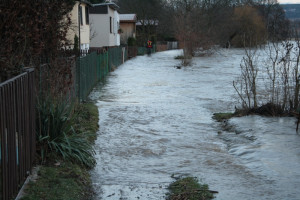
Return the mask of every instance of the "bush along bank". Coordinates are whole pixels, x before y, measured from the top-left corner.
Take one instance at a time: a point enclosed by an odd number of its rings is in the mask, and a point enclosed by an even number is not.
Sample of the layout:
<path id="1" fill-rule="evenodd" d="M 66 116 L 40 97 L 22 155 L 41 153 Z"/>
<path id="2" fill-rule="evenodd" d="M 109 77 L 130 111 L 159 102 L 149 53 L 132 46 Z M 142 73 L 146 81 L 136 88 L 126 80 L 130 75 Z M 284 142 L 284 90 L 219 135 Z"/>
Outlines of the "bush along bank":
<path id="1" fill-rule="evenodd" d="M 37 132 L 37 144 L 38 164 L 41 164 L 36 180 L 30 182 L 25 187 L 24 196 L 20 199 L 27 200 L 43 199 L 46 200 L 70 199 L 75 200 L 92 199 L 93 194 L 89 172 L 88 172 L 95 164 L 93 145 L 98 127 L 98 109 L 95 105 L 90 103 L 80 104 L 68 104 L 63 102 L 50 99 L 46 99 L 38 103 L 37 114 L 38 121 Z"/>

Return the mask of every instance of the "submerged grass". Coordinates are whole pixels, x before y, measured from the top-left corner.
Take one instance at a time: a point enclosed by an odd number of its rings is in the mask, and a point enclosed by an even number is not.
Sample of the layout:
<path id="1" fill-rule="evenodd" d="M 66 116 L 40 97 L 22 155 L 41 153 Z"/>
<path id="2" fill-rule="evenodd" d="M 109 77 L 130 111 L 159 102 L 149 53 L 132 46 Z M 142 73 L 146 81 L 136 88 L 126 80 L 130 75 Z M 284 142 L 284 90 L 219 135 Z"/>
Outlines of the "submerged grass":
<path id="1" fill-rule="evenodd" d="M 186 199 L 191 200 L 210 200 L 214 198 L 214 196 L 210 190 L 209 189 L 208 185 L 204 184 L 200 184 L 196 178 L 192 177 L 186 177 L 178 180 L 170 184 L 169 188 L 168 188 L 170 192 L 167 196 L 167 200 L 184 200 Z"/>
<path id="2" fill-rule="evenodd" d="M 91 199 L 92 194 L 90 176 L 88 172 L 89 167 L 94 164 L 94 157 L 86 157 L 91 159 L 83 162 L 91 162 L 91 165 L 84 165 L 77 161 L 81 159 L 64 159 L 64 153 L 59 153 L 55 151 L 49 152 L 47 162 L 41 166 L 38 175 L 37 180 L 28 184 L 25 188 L 25 195 L 20 199 L 27 200 L 35 200 L 40 199 L 49 200 L 68 199 L 76 200 Z M 85 152 L 83 151 L 76 153 L 76 146 L 80 146 L 84 147 L 87 143 L 82 144 L 80 138 L 84 137 L 88 138 L 91 147 L 96 137 L 96 133 L 98 129 L 98 107 L 91 103 L 84 104 L 75 105 L 70 121 L 75 133 L 65 138 L 61 145 L 56 149 L 65 148 L 61 150 L 66 152 L 73 151 L 73 156 L 81 157 L 85 157 L 78 155 Z M 69 143 L 72 141 L 74 148 L 72 149 L 68 149 Z M 86 148 L 89 149 L 88 145 Z"/>
<path id="3" fill-rule="evenodd" d="M 219 122 L 221 122 L 225 120 L 229 119 L 236 116 L 236 113 L 214 113 L 212 118 Z"/>

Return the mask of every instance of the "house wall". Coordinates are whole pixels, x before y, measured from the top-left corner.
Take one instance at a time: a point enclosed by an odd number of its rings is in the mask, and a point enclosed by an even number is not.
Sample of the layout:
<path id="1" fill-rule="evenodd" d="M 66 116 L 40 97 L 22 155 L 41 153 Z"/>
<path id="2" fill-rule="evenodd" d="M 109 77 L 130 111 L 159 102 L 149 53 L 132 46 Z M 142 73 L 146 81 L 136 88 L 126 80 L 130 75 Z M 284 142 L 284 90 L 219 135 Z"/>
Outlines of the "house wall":
<path id="1" fill-rule="evenodd" d="M 90 39 L 90 29 L 89 24 L 86 23 L 86 9 L 87 5 L 83 3 L 79 4 L 82 8 L 82 15 L 83 23 L 84 24 L 80 25 L 80 35 L 81 45 L 81 49 L 89 49 Z M 79 37 L 79 22 L 78 15 L 79 17 L 79 12 L 78 8 L 79 2 L 76 2 L 75 7 L 74 5 L 73 9 L 70 14 L 71 19 L 72 23 L 71 27 L 67 34 L 67 39 L 71 42 L 69 43 L 74 44 L 74 40 L 75 34 Z"/>
<path id="2" fill-rule="evenodd" d="M 109 7 L 108 10 L 108 14 L 91 14 L 90 12 L 91 28 L 91 34 L 94 35 L 91 40 L 90 46 L 94 48 L 104 47 L 109 46 L 119 46 L 120 44 L 120 35 L 118 34 L 119 24 L 119 16 L 118 12 L 113 9 Z M 110 22 L 110 18 L 111 20 L 111 25 Z"/>
<path id="3" fill-rule="evenodd" d="M 109 24 L 110 20 L 110 16 L 107 14 L 90 14 L 91 26 L 90 25 L 91 30 L 91 34 L 94 36 L 91 39 L 90 47 L 99 47 L 108 46 L 109 42 L 109 36 L 110 26 Z"/>
<path id="4" fill-rule="evenodd" d="M 114 14 L 114 29 L 113 33 L 115 34 L 113 34 L 114 40 L 114 45 L 112 46 L 120 46 L 120 33 L 119 35 L 118 31 L 120 28 L 120 23 L 119 14 L 115 9 Z"/>
<path id="5" fill-rule="evenodd" d="M 127 41 L 129 37 L 134 37 L 135 39 L 135 31 L 136 33 L 135 26 L 136 28 L 135 23 L 136 22 L 121 22 L 120 25 L 121 30 L 122 28 L 123 33 L 121 33 L 120 38 L 121 36 L 120 42 L 121 40 L 121 44 L 127 44 Z"/>

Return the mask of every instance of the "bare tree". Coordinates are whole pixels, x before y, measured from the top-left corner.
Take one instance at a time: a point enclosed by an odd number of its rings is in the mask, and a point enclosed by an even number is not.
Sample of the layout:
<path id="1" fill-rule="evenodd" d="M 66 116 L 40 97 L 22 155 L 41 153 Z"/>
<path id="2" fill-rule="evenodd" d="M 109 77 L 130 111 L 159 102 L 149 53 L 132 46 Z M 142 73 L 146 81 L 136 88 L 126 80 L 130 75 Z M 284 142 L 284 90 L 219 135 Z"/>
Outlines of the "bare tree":
<path id="1" fill-rule="evenodd" d="M 233 85 L 243 103 L 243 107 L 248 109 L 253 107 L 257 108 L 258 105 L 257 100 L 257 79 L 258 71 L 257 60 L 257 49 L 251 49 L 245 48 L 245 56 L 244 56 L 240 65 L 241 69 L 241 78 L 237 81 L 239 82 L 233 82 Z"/>
<path id="2" fill-rule="evenodd" d="M 293 104 L 294 102 L 293 109 L 295 110 L 299 108 L 299 101 L 300 83 L 299 65 L 300 63 L 300 43 L 299 32 L 298 34 L 296 27 L 295 29 L 295 43 L 296 45 L 294 53 L 295 55 L 295 61 L 293 69 L 294 73 L 295 86 L 294 95 L 294 99 Z"/>
<path id="3" fill-rule="evenodd" d="M 271 82 L 270 87 L 271 97 L 270 102 L 274 104 L 276 104 L 279 102 L 275 102 L 276 96 L 277 80 L 279 75 L 278 74 L 277 63 L 279 62 L 280 54 L 280 43 L 274 42 L 269 42 L 266 46 L 266 53 L 268 58 L 265 60 L 265 64 L 267 71 L 268 77 Z"/>

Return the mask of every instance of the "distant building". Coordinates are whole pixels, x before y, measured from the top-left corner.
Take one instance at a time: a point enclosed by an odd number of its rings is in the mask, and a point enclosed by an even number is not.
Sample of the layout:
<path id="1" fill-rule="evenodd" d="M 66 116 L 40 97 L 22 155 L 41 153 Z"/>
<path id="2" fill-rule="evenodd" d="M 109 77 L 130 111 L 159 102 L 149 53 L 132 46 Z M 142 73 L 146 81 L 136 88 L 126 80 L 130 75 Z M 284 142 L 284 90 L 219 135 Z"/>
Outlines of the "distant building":
<path id="1" fill-rule="evenodd" d="M 94 48 L 113 46 L 119 46 L 120 44 L 120 35 L 118 32 L 120 28 L 120 22 L 118 10 L 120 8 L 114 3 L 111 2 L 107 3 L 93 4 L 93 6 L 90 10 L 90 31 L 92 36 L 91 39 L 90 45 L 93 49 Z"/>
<path id="2" fill-rule="evenodd" d="M 136 14 L 120 14 L 120 24 L 121 34 L 120 32 L 121 37 L 120 40 L 121 44 L 127 44 L 127 41 L 129 37 L 135 38 L 136 36 L 136 25 L 137 19 Z"/>
<path id="3" fill-rule="evenodd" d="M 75 35 L 80 39 L 80 49 L 83 50 L 88 50 L 90 46 L 90 36 L 89 15 L 89 8 L 90 8 L 92 4 L 88 1 L 84 0 L 79 0 L 81 1 L 76 1 L 76 3 L 71 12 L 70 15 L 72 23 L 70 29 L 67 34 L 67 39 L 73 44 L 71 48 L 73 48 Z"/>

